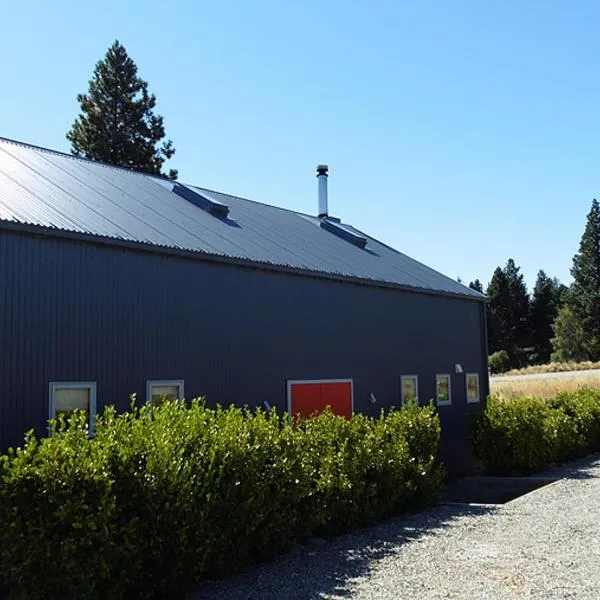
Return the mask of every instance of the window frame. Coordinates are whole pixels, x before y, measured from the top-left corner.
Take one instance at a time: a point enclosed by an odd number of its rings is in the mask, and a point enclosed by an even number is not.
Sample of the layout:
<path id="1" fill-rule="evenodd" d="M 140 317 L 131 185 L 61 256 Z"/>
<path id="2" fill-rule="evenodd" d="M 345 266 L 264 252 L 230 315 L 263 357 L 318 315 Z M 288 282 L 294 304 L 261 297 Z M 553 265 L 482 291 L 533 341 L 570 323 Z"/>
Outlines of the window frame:
<path id="1" fill-rule="evenodd" d="M 481 398 L 480 381 L 479 372 L 472 372 L 470 373 L 465 373 L 465 394 L 467 403 L 471 404 L 475 404 L 480 402 Z M 469 399 L 468 390 L 468 377 L 475 377 L 477 382 L 477 399 Z"/>
<path id="2" fill-rule="evenodd" d="M 447 374 L 441 373 L 443 374 L 436 374 L 436 406 L 447 406 L 452 404 L 452 379 L 450 374 L 446 373 Z M 447 379 L 448 383 L 448 400 L 440 401 L 439 396 L 439 383 L 442 378 Z"/>
<path id="3" fill-rule="evenodd" d="M 185 385 L 183 379 L 179 379 L 175 380 L 146 380 L 146 402 L 152 406 L 152 386 L 178 386 L 179 390 L 178 397 L 179 395 L 178 401 L 183 401 L 185 397 Z"/>
<path id="4" fill-rule="evenodd" d="M 404 380 L 415 379 L 415 389 L 416 393 L 415 400 L 417 406 L 419 406 L 419 392 L 418 375 L 414 374 L 408 374 L 404 375 L 401 375 L 401 406 L 406 406 L 406 401 L 404 395 Z"/>
<path id="5" fill-rule="evenodd" d="M 56 392 L 60 389 L 88 389 L 90 392 L 90 407 L 88 417 L 88 428 L 91 433 L 94 428 L 97 411 L 97 381 L 53 381 L 49 383 L 49 416 L 51 421 L 57 419 L 56 410 Z"/>

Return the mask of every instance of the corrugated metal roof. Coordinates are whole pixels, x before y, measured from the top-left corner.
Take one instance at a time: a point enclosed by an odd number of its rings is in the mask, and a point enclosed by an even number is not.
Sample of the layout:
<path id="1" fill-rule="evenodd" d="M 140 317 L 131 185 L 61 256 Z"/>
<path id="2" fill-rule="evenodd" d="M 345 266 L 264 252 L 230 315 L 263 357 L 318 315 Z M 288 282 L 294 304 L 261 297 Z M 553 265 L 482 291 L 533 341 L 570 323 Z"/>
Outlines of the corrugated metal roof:
<path id="1" fill-rule="evenodd" d="M 153 177 L 0 138 L 0 220 L 52 228 L 73 232 L 198 252 L 298 270 L 395 285 L 431 292 L 463 295 L 479 300 L 483 296 L 344 223 L 344 227 L 367 239 L 367 246 L 362 249 L 321 228 L 319 218 L 194 186 L 187 186 L 209 200 L 227 205 L 230 209 L 227 218 L 217 218 L 174 192 L 172 183 Z"/>

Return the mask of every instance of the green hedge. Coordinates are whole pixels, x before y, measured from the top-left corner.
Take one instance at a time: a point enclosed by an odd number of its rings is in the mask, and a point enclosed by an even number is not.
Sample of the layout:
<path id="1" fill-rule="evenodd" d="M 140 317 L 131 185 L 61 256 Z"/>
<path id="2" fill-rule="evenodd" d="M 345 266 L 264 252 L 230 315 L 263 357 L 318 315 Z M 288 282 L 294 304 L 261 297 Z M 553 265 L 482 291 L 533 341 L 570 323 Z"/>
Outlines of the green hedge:
<path id="1" fill-rule="evenodd" d="M 2 456 L 0 463 L 0 562 L 14 598 L 31 600 L 181 597 L 192 582 L 210 575 L 230 573 L 248 563 L 266 558 L 312 536 L 340 533 L 437 500 L 444 475 L 434 461 L 441 430 L 434 408 L 410 408 L 383 414 L 377 419 L 356 415 L 350 422 L 328 413 L 290 425 L 275 414 L 236 408 L 211 410 L 195 400 L 189 407 L 171 402 L 151 411 L 147 405 L 119 415 L 110 407 L 97 420 L 94 438 L 88 439 L 84 414 L 57 425 L 53 436 L 39 440 L 29 433 L 23 448 Z"/>
<path id="2" fill-rule="evenodd" d="M 528 474 L 540 471 L 552 465 L 600 450 L 600 390 L 583 388 L 577 392 L 560 394 L 553 400 L 523 398 L 504 402 L 490 397 L 485 411 L 474 416 L 472 426 L 472 442 L 475 455 L 483 461 L 487 473 L 499 475 Z"/>
<path id="3" fill-rule="evenodd" d="M 503 373 L 509 371 L 511 367 L 511 360 L 509 355 L 506 350 L 500 350 L 490 355 L 488 359 L 488 365 L 491 373 L 496 374 Z"/>

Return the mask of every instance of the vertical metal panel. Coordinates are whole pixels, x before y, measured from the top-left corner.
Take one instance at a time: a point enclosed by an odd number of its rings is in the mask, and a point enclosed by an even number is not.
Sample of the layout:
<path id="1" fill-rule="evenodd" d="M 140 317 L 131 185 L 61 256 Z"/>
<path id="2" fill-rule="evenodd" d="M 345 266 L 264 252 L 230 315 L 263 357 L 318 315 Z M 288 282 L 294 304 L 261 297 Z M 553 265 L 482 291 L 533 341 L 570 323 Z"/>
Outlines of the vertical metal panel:
<path id="1" fill-rule="evenodd" d="M 0 444 L 4 447 L 21 443 L 24 431 L 32 427 L 42 434 L 48 418 L 48 381 L 97 381 L 98 409 L 109 403 L 125 410 L 132 392 L 143 401 L 146 379 L 184 379 L 187 397 L 206 396 L 208 404 L 231 403 L 259 405 L 265 400 L 282 411 L 286 410 L 286 381 L 308 379 L 353 379 L 355 411 L 378 414 L 382 408 L 400 405 L 400 375 L 418 374 L 421 401 L 435 397 L 435 374 L 452 372 L 453 406 L 439 408 L 444 430 L 443 455 L 461 465 L 465 460 L 464 415 L 479 408 L 465 403 L 463 375 L 454 374 L 454 363 L 460 363 L 466 372 L 480 372 L 484 382 L 487 356 L 482 351 L 481 303 L 242 268 L 171 256 L 0 231 L 0 279 L 2 306 L 0 313 Z M 370 392 L 378 399 L 375 405 L 369 403 Z"/>

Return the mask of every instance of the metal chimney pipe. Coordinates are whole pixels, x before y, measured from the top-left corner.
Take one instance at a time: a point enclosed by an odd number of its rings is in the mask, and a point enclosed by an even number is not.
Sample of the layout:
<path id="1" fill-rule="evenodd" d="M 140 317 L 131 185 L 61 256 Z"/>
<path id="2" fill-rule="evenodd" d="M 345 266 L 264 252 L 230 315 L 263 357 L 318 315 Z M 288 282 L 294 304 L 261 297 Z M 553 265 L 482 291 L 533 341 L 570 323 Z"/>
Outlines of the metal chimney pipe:
<path id="1" fill-rule="evenodd" d="M 317 165 L 318 194 L 318 199 L 319 209 L 318 218 L 328 217 L 328 192 L 327 188 L 328 166 L 324 164 Z"/>

